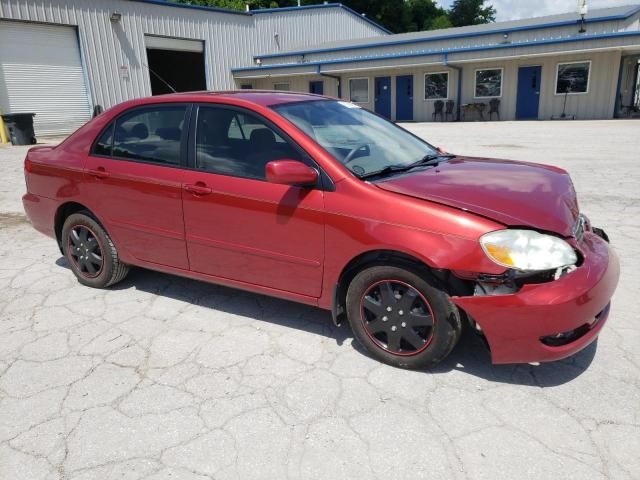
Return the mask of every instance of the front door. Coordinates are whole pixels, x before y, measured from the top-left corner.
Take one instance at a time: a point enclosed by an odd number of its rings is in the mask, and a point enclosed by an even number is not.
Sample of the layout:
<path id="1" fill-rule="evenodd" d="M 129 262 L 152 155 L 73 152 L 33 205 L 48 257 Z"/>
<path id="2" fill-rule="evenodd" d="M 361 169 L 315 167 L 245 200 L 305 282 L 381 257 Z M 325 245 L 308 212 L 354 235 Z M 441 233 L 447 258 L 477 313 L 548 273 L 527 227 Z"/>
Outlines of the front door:
<path id="1" fill-rule="evenodd" d="M 538 119 L 542 66 L 519 67 L 518 78 L 516 117 L 518 120 L 525 120 Z"/>
<path id="2" fill-rule="evenodd" d="M 186 124 L 188 106 L 176 104 L 168 104 L 135 108 L 123 114 L 104 130 L 85 163 L 85 171 L 89 181 L 87 193 L 91 203 L 90 207 L 100 214 L 100 218 L 120 248 L 142 261 L 183 269 L 189 269 L 186 249 L 182 205 L 183 145 L 186 145 L 186 131 L 182 128 Z"/>
<path id="3" fill-rule="evenodd" d="M 414 119 L 413 112 L 413 75 L 407 75 L 405 76 L 400 76 L 396 77 L 396 121 L 411 121 Z"/>
<path id="4" fill-rule="evenodd" d="M 309 92 L 313 94 L 322 95 L 324 94 L 324 82 L 322 81 L 310 81 L 309 84 Z"/>
<path id="5" fill-rule="evenodd" d="M 391 77 L 375 77 L 375 112 L 389 119 L 391 118 Z"/>
<path id="6" fill-rule="evenodd" d="M 321 292 L 324 250 L 324 194 L 323 190 L 269 183 L 265 181 L 265 164 L 272 160 L 287 159 L 311 162 L 274 127 L 260 117 L 246 111 L 230 107 L 207 105 L 198 107 L 195 136 L 195 151 L 190 154 L 190 164 L 193 168 L 185 173 L 185 187 L 183 201 L 186 237 L 191 269 L 197 272 L 246 283 L 312 297 L 319 297 Z"/>

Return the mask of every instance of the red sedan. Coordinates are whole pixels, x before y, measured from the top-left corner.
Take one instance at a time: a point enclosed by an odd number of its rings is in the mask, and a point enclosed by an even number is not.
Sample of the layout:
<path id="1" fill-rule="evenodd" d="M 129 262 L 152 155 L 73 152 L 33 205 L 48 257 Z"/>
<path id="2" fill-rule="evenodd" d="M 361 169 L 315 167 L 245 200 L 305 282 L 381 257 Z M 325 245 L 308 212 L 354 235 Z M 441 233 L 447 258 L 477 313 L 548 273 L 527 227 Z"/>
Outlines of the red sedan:
<path id="1" fill-rule="evenodd" d="M 538 362 L 560 359 L 579 351 L 595 339 L 605 323 L 619 276 L 619 263 L 603 231 L 593 227 L 579 209 L 570 176 L 559 168 L 529 163 L 463 157 L 446 154 L 394 124 L 352 104 L 315 95 L 253 91 L 178 94 L 125 102 L 96 117 L 58 146 L 32 148 L 25 159 L 26 193 L 22 200 L 33 227 L 55 239 L 80 283 L 102 289 L 123 280 L 132 265 L 263 293 L 331 310 L 336 325 L 348 320 L 356 339 L 378 360 L 404 368 L 426 367 L 444 359 L 456 345 L 465 324 L 485 336 L 494 363 Z"/>

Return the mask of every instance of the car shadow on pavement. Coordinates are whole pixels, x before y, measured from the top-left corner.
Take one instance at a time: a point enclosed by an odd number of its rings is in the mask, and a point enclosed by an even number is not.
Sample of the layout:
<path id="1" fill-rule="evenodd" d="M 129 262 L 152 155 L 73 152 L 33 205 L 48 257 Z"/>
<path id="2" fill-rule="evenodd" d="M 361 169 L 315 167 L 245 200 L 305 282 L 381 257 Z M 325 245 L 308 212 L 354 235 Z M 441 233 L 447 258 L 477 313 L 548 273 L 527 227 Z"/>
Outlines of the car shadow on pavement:
<path id="1" fill-rule="evenodd" d="M 597 340 L 581 351 L 566 359 L 554 362 L 544 363 L 535 365 L 525 364 L 492 365 L 489 351 L 481 337 L 467 328 L 452 354 L 439 364 L 429 370 L 433 374 L 445 374 L 455 370 L 493 382 L 542 387 L 552 387 L 561 385 L 569 382 L 581 375 L 587 369 L 594 359 L 597 348 Z"/>
<path id="2" fill-rule="evenodd" d="M 317 308 L 289 301 L 205 282 L 134 267 L 125 280 L 109 288 L 115 291 L 133 289 L 187 303 L 211 310 L 304 331 L 334 339 L 337 346 L 354 337 L 348 325 L 335 327 L 328 312 Z M 459 372 L 494 382 L 539 387 L 552 387 L 567 383 L 581 375 L 593 361 L 597 347 L 596 341 L 580 352 L 565 360 L 537 365 L 522 364 L 504 365 L 493 365 L 488 350 L 480 336 L 467 329 L 451 354 L 439 364 L 422 372 L 427 374 L 438 375 Z M 354 341 L 351 346 L 362 355 L 370 356 L 363 347 Z M 65 258 L 61 257 L 55 262 L 58 266 L 69 268 Z"/>

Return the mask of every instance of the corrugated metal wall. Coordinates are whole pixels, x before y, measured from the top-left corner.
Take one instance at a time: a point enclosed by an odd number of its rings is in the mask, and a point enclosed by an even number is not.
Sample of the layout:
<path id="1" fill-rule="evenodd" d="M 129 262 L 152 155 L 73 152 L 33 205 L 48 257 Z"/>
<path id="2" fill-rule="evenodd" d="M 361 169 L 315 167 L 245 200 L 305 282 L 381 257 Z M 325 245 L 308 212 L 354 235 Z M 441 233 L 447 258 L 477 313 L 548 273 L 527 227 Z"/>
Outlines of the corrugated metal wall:
<path id="1" fill-rule="evenodd" d="M 620 51 L 611 51 L 534 57 L 534 58 L 477 62 L 461 64 L 462 72 L 462 100 L 457 99 L 458 71 L 440 64 L 417 67 L 396 68 L 391 70 L 368 70 L 341 74 L 343 99 L 349 99 L 349 79 L 367 77 L 370 81 L 370 101 L 360 106 L 374 110 L 373 87 L 375 77 L 391 76 L 392 115 L 395 115 L 395 77 L 402 75 L 414 75 L 414 120 L 419 121 L 431 121 L 434 108 L 434 100 L 424 100 L 424 74 L 430 72 L 449 71 L 449 98 L 461 104 L 476 102 L 488 103 L 489 99 L 474 99 L 476 68 L 503 68 L 503 84 L 500 111 L 502 120 L 514 120 L 516 116 L 516 108 L 518 68 L 522 66 L 542 65 L 542 79 L 540 100 L 539 119 L 549 119 L 563 112 L 564 96 L 555 94 L 557 63 L 591 60 L 589 93 L 568 96 L 566 112 L 581 119 L 604 119 L 613 117 L 620 60 L 621 55 Z M 253 84 L 255 88 L 273 88 L 274 83 L 289 82 L 292 90 L 308 92 L 308 81 L 320 79 L 325 79 L 325 94 L 337 96 L 335 81 L 315 75 L 286 77 L 281 76 L 264 79 L 255 79 L 246 82 Z"/>
<path id="2" fill-rule="evenodd" d="M 227 89 L 236 87 L 230 71 L 234 67 L 251 65 L 253 55 L 261 52 L 309 46 L 320 42 L 381 35 L 382 32 L 369 23 L 339 8 L 320 8 L 300 11 L 246 15 L 179 8 L 121 0 L 0 0 L 0 18 L 77 26 L 81 50 L 87 75 L 92 103 L 108 107 L 128 99 L 151 95 L 149 75 L 146 65 L 145 34 L 184 38 L 204 41 L 207 82 L 208 89 Z M 121 22 L 111 22 L 109 17 L 112 12 L 122 13 Z"/>

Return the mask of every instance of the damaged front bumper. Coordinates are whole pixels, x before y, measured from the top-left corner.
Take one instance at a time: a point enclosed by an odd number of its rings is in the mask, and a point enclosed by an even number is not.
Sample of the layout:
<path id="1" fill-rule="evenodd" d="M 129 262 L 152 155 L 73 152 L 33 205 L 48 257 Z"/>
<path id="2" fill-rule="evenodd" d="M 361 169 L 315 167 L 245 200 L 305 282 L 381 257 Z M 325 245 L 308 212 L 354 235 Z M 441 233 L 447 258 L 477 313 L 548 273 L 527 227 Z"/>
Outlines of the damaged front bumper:
<path id="1" fill-rule="evenodd" d="M 579 246 L 584 260 L 578 268 L 556 280 L 544 283 L 526 284 L 515 293 L 451 298 L 453 303 L 463 310 L 481 329 L 489 346 L 493 363 L 497 364 L 553 361 L 568 357 L 589 345 L 597 336 L 607 320 L 611 300 L 619 279 L 619 262 L 615 253 L 604 239 L 589 230 L 585 233 Z"/>

